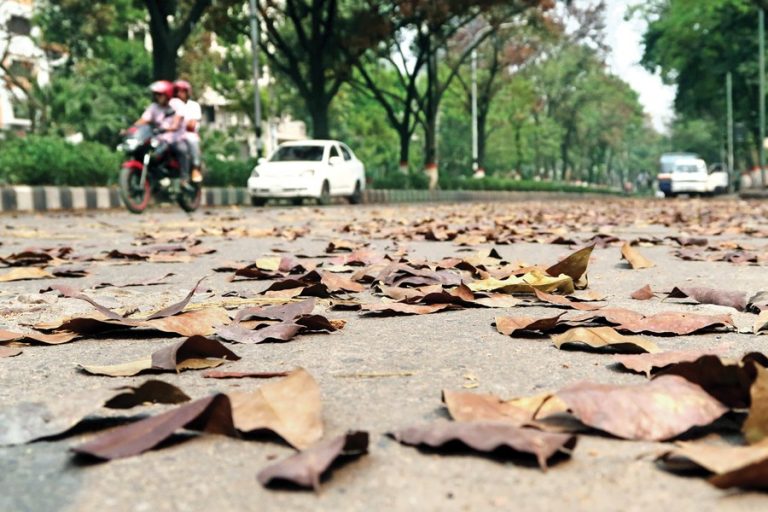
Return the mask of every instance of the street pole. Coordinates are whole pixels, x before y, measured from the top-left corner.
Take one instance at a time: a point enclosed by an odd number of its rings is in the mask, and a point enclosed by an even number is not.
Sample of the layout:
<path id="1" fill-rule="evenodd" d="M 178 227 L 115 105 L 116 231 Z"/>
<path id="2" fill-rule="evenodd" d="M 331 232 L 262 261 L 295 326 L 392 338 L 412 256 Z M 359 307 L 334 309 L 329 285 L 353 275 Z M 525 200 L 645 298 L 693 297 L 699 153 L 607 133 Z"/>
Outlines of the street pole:
<path id="1" fill-rule="evenodd" d="M 250 14 L 250 26 L 253 62 L 254 102 L 254 125 L 256 140 L 256 148 L 257 156 L 261 156 L 262 152 L 261 135 L 261 105 L 259 81 L 260 77 L 259 52 L 259 30 L 257 14 L 256 0 L 249 0 Z"/>
<path id="2" fill-rule="evenodd" d="M 471 78 L 472 82 L 471 87 L 471 107 L 472 129 L 472 170 L 476 173 L 479 169 L 478 119 L 477 100 L 477 53 L 476 49 L 473 49 L 471 55 Z"/>
<path id="3" fill-rule="evenodd" d="M 729 71 L 726 76 L 727 114 L 727 156 L 728 176 L 729 174 L 731 184 L 735 183 L 734 166 L 734 149 L 733 126 L 733 102 L 732 79 L 732 75 Z"/>
<path id="4" fill-rule="evenodd" d="M 766 173 L 765 166 L 766 162 L 765 147 L 765 117 L 766 113 L 765 96 L 765 43 L 764 10 L 760 7 L 759 12 L 759 80 L 759 132 L 760 136 L 759 145 L 760 173 L 760 181 L 761 187 L 765 187 L 766 183 Z"/>

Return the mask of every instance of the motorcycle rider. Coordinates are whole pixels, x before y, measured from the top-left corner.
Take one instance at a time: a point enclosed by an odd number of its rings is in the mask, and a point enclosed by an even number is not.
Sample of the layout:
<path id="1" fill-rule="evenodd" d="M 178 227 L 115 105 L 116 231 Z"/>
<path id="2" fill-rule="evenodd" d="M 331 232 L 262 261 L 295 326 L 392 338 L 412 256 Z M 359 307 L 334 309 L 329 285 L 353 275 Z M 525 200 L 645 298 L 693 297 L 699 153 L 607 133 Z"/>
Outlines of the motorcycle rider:
<path id="1" fill-rule="evenodd" d="M 185 105 L 180 99 L 174 97 L 174 85 L 169 81 L 161 80 L 152 83 L 149 88 L 153 94 L 153 102 L 147 107 L 139 120 L 134 125 L 151 124 L 160 128 L 162 133 L 159 137 L 162 141 L 167 143 L 177 156 L 181 171 L 181 186 L 187 186 L 189 179 L 190 166 L 189 159 L 189 151 L 187 143 L 184 137 L 185 129 L 184 117 Z"/>
<path id="2" fill-rule="evenodd" d="M 199 126 L 202 116 L 201 108 L 198 102 L 191 99 L 191 85 L 188 81 L 182 80 L 176 80 L 174 83 L 175 96 L 185 104 L 184 116 L 185 130 L 184 137 L 188 146 L 191 158 L 191 181 L 198 183 L 202 181 L 202 174 L 200 170 L 201 162 L 201 158 L 199 130 Z"/>

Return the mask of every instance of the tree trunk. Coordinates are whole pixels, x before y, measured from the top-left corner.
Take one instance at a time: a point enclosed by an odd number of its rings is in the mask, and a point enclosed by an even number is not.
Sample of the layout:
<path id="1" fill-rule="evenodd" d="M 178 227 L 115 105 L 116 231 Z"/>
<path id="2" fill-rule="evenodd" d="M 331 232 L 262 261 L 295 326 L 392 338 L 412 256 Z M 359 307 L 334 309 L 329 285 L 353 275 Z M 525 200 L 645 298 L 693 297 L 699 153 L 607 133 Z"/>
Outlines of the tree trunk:
<path id="1" fill-rule="evenodd" d="M 328 102 L 318 99 L 316 97 L 307 99 L 307 108 L 310 114 L 312 122 L 312 129 L 311 131 L 313 138 L 320 139 L 330 139 L 330 134 L 329 111 L 329 106 Z"/>
<path id="2" fill-rule="evenodd" d="M 408 125 L 397 128 L 399 139 L 400 150 L 399 167 L 400 172 L 407 173 L 409 168 L 409 161 L 410 143 L 411 135 Z"/>
<path id="3" fill-rule="evenodd" d="M 515 134 L 516 156 L 516 162 L 515 169 L 518 174 L 522 177 L 522 162 L 523 158 L 522 154 L 521 133 L 521 124 L 515 124 Z"/>
<path id="4" fill-rule="evenodd" d="M 172 81 L 177 78 L 177 66 L 178 58 L 176 49 L 172 45 L 168 38 L 158 35 L 152 34 L 153 49 L 152 53 L 153 63 L 153 75 L 155 80 L 167 80 Z"/>
<path id="5" fill-rule="evenodd" d="M 429 178 L 429 190 L 436 190 L 439 178 L 437 160 L 437 69 L 436 56 L 431 45 L 431 36 L 427 38 L 428 51 L 427 78 L 427 99 L 425 111 L 425 172 Z"/>
<path id="6" fill-rule="evenodd" d="M 487 109 L 483 109 L 478 111 L 478 163 L 479 169 L 485 169 L 486 148 L 487 136 Z"/>

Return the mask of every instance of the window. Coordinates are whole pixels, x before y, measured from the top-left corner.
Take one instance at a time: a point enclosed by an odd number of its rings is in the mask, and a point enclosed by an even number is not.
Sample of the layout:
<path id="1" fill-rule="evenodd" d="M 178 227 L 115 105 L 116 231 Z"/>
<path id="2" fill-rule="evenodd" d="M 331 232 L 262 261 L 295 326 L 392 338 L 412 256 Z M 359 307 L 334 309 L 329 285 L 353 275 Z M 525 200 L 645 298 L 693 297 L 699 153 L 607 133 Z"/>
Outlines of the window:
<path id="1" fill-rule="evenodd" d="M 300 161 L 321 161 L 323 156 L 324 148 L 323 146 L 281 146 L 269 160 L 273 162 Z"/>
<path id="2" fill-rule="evenodd" d="M 27 102 L 23 99 L 19 98 L 15 95 L 11 95 L 11 104 L 13 113 L 13 117 L 17 120 L 27 120 L 29 117 L 29 112 Z"/>
<path id="3" fill-rule="evenodd" d="M 7 29 L 11 34 L 25 36 L 29 36 L 31 32 L 31 24 L 29 19 L 22 16 L 14 15 L 10 17 L 7 23 Z"/>
<path id="4" fill-rule="evenodd" d="M 336 146 L 334 145 L 332 145 L 330 150 L 329 159 L 334 157 L 338 157 L 340 156 Z"/>
<path id="5" fill-rule="evenodd" d="M 214 106 L 203 106 L 203 112 L 204 118 L 207 124 L 214 124 L 216 120 L 216 114 Z"/>
<path id="6" fill-rule="evenodd" d="M 345 145 L 341 144 L 340 148 L 345 160 L 350 161 L 348 160 L 352 160 L 352 157 L 351 152 Z"/>

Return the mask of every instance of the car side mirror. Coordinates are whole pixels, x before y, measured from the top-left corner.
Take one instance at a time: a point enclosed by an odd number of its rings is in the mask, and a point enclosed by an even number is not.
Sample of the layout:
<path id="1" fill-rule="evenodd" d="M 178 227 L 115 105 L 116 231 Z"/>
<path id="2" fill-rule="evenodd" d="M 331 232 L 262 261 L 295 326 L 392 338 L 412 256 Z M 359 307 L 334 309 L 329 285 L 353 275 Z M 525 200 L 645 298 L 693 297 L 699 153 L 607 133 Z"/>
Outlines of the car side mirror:
<path id="1" fill-rule="evenodd" d="M 340 165 L 344 162 L 343 161 L 342 157 L 338 156 L 333 156 L 329 158 L 329 164 L 332 166 Z"/>
<path id="2" fill-rule="evenodd" d="M 267 161 L 265 157 L 259 157 L 257 161 L 257 164 L 260 165 L 264 164 Z"/>

